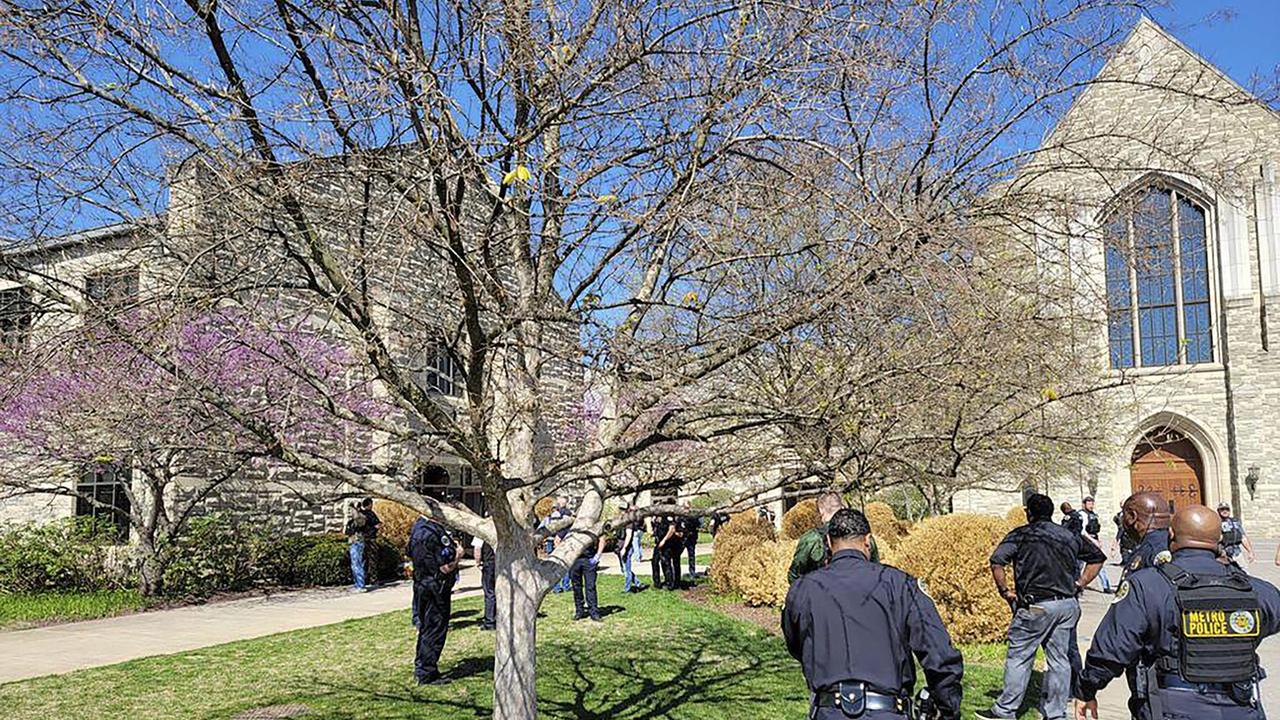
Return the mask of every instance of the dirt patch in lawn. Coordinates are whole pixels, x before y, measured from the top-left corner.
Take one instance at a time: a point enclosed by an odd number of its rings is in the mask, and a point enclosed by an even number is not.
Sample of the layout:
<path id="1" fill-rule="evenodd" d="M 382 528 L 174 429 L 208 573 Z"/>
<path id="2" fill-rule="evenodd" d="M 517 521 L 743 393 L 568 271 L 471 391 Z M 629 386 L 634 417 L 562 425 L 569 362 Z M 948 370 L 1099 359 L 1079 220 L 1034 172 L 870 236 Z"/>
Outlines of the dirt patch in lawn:
<path id="1" fill-rule="evenodd" d="M 779 609 L 767 607 L 750 607 L 743 603 L 716 594 L 708 584 L 703 584 L 682 592 L 682 596 L 691 602 L 755 625 L 776 636 L 782 635 Z"/>

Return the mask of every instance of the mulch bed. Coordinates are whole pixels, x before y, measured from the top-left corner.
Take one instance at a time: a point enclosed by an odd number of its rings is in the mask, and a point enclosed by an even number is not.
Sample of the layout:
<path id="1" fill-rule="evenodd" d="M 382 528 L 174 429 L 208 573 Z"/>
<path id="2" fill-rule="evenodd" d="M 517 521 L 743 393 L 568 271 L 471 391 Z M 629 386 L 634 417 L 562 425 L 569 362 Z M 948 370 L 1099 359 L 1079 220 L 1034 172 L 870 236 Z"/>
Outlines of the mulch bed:
<path id="1" fill-rule="evenodd" d="M 776 636 L 782 636 L 780 614 L 777 609 L 765 607 L 751 607 L 739 602 L 733 602 L 715 594 L 709 584 L 701 584 L 682 592 L 682 597 L 689 601 L 729 616 L 755 625 Z"/>

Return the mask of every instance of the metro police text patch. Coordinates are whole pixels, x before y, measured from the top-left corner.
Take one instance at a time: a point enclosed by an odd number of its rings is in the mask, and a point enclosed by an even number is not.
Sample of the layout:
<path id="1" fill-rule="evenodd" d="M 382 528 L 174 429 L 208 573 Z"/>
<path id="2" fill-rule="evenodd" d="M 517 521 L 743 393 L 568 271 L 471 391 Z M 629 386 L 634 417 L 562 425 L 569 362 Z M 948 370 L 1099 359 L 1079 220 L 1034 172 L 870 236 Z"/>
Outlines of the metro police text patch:
<path id="1" fill-rule="evenodd" d="M 1205 609 L 1201 610 L 1187 610 L 1182 613 L 1182 630 L 1185 638 L 1216 638 L 1255 637 L 1259 635 L 1259 614 L 1257 610 L 1233 610 Z"/>

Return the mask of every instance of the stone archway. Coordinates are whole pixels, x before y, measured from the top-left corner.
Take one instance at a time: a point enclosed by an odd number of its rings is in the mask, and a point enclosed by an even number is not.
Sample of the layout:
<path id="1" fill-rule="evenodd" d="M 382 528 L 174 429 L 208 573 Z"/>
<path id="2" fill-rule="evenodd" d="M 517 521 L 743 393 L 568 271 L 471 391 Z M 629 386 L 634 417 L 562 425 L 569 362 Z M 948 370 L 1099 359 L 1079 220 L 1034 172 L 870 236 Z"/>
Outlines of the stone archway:
<path id="1" fill-rule="evenodd" d="M 1193 441 L 1178 430 L 1166 427 L 1153 430 L 1145 434 L 1137 443 L 1133 450 L 1130 467 L 1131 492 L 1159 492 L 1169 501 L 1171 511 L 1193 504 L 1203 504 L 1205 493 L 1205 467 L 1200 452 Z"/>

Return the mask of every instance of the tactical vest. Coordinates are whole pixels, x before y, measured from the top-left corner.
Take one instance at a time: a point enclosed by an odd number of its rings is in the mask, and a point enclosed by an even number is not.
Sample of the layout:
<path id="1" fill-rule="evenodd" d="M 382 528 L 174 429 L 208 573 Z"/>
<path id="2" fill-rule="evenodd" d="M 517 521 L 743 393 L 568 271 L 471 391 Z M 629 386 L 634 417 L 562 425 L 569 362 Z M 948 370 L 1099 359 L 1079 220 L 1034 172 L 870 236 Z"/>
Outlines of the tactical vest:
<path id="1" fill-rule="evenodd" d="M 1259 675 L 1258 659 L 1255 651 L 1261 639 L 1261 612 L 1259 602 L 1246 574 L 1237 568 L 1227 568 L 1228 574 L 1220 576 L 1194 575 L 1170 562 L 1157 567 L 1173 588 L 1177 610 L 1177 672 L 1185 681 L 1195 683 L 1237 683 L 1251 681 Z"/>
<path id="2" fill-rule="evenodd" d="M 1099 536 L 1101 529 L 1100 521 L 1096 513 L 1092 512 L 1087 512 L 1087 522 L 1085 528 L 1085 532 L 1090 536 L 1096 538 Z"/>
<path id="3" fill-rule="evenodd" d="M 1233 519 L 1222 521 L 1221 526 L 1222 533 L 1221 538 L 1221 544 L 1228 548 L 1242 544 L 1243 540 L 1243 532 L 1241 524 Z"/>

